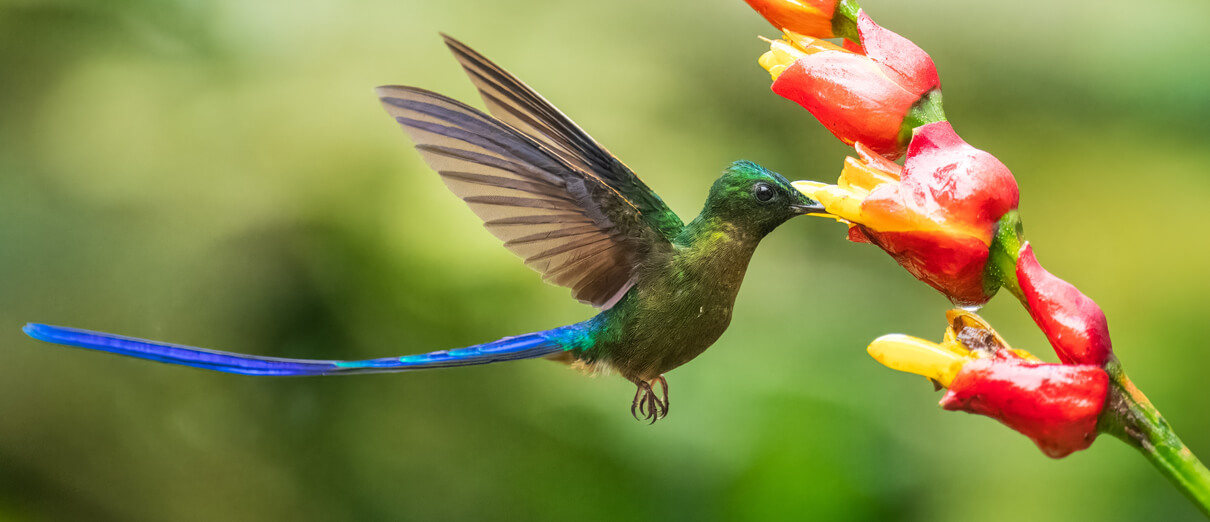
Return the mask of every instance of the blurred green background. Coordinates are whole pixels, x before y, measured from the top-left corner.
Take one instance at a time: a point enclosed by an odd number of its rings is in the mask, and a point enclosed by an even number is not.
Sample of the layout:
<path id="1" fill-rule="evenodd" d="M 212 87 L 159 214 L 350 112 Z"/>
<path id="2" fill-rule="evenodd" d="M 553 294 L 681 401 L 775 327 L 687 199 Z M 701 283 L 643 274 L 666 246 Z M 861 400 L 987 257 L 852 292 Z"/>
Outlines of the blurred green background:
<path id="1" fill-rule="evenodd" d="M 835 179 L 847 150 L 800 108 L 772 94 L 756 59 L 775 32 L 742 2 L 390 1 L 0 0 L 0 493 L 0 520 L 777 520 L 1199 520 L 1197 512 L 1138 454 L 1110 437 L 1064 460 L 1047 459 L 1024 437 L 986 418 L 942 411 L 927 381 L 883 368 L 863 352 L 870 339 L 895 331 L 939 340 L 948 303 L 872 247 L 844 242 L 842 226 L 820 219 L 795 220 L 772 234 L 754 259 L 731 328 L 709 353 L 669 376 L 678 405 L 669 419 L 648 427 L 628 415 L 633 386 L 617 377 L 589 378 L 543 360 L 428 373 L 340 378 L 262 379 L 205 372 L 38 344 L 19 333 L 24 321 L 48 322 L 264 355 L 330 358 L 369 358 L 461 346 L 581 320 L 594 312 L 542 281 L 499 245 L 426 166 L 373 98 L 372 87 L 390 82 L 422 86 L 480 105 L 472 88 L 437 36 L 439 29 L 464 40 L 532 84 L 632 167 L 686 219 L 695 215 L 713 178 L 733 159 L 750 158 L 794 178 Z M 1210 458 L 1210 395 L 1206 391 L 1210 248 L 1200 233 L 1209 224 L 1210 2 L 1001 2 L 868 0 L 864 6 L 884 25 L 911 38 L 933 55 L 944 82 L 947 113 L 967 142 L 998 155 L 1019 179 L 1026 230 L 1045 266 L 1095 298 L 1108 313 L 1119 358 L 1194 451 Z M 1054 360 L 1045 340 L 1010 296 L 1000 296 L 984 312 L 1011 343 Z"/>

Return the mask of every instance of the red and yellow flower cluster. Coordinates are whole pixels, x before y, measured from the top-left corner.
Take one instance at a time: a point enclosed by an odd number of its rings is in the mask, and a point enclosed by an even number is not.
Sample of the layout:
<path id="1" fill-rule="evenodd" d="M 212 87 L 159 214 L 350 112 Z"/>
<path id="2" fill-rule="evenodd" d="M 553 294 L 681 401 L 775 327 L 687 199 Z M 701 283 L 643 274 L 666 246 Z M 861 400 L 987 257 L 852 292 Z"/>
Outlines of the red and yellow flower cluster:
<path id="1" fill-rule="evenodd" d="M 825 204 L 830 214 L 851 225 L 850 239 L 881 246 L 914 276 L 937 289 L 961 307 L 979 306 L 991 298 L 1002 284 L 998 273 L 988 269 L 988 261 L 1000 220 L 1017 209 L 1019 191 L 1011 172 L 993 155 L 970 146 L 958 136 L 943 115 L 938 75 L 930 57 L 911 41 L 877 25 L 865 12 L 846 0 L 839 8 L 834 2 L 801 2 L 794 0 L 750 0 L 764 16 L 785 32 L 785 38 L 770 43 L 770 49 L 759 60 L 774 78 L 773 91 L 803 106 L 843 142 L 854 145 L 859 158 L 849 158 L 836 185 L 808 182 L 798 183 L 799 189 Z M 818 18 L 827 14 L 830 27 L 843 27 L 836 20 L 851 20 L 856 40 L 845 38 L 843 47 L 821 39 L 835 33 L 823 30 Z M 809 24 L 801 15 L 808 7 L 815 16 Z M 903 167 L 889 161 L 907 154 Z"/>
<path id="2" fill-rule="evenodd" d="M 888 367 L 923 375 L 949 390 L 940 402 L 944 408 L 989 416 L 1030 437 L 1047 455 L 1058 458 L 1092 444 L 1112 381 L 1105 368 L 1113 359 L 1104 313 L 1092 300 L 1040 267 L 1028 242 L 1021 246 L 1017 184 L 1010 170 L 995 157 L 966 143 L 946 120 L 941 105 L 940 83 L 932 59 L 911 41 L 874 23 L 852 0 L 746 0 L 785 35 L 760 57 L 760 64 L 773 76 L 772 91 L 805 107 L 840 140 L 855 147 L 857 157 L 847 158 L 836 185 L 807 181 L 794 182 L 797 189 L 824 204 L 831 217 L 849 225 L 848 239 L 878 245 L 913 275 L 964 308 L 980 307 L 1004 286 L 1019 298 L 1053 345 L 1062 364 L 1044 363 L 1029 353 L 1011 348 L 981 318 L 970 312 L 952 309 L 947 315 L 950 325 L 941 344 L 903 335 L 882 336 L 867 351 Z M 823 39 L 842 37 L 841 45 Z M 907 154 L 902 166 L 892 161 Z"/>

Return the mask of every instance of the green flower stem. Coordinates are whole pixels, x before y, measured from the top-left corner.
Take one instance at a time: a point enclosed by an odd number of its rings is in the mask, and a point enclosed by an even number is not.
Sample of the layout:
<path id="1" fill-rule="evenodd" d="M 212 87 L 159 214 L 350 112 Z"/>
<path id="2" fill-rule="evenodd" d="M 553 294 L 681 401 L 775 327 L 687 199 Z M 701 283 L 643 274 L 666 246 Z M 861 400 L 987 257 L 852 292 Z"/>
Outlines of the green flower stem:
<path id="1" fill-rule="evenodd" d="M 1116 358 L 1112 358 L 1105 366 L 1111 378 L 1111 386 L 1105 407 L 1098 425 L 1098 431 L 1111 434 L 1137 449 L 1179 490 L 1210 519 L 1210 472 L 1181 440 L 1160 413 L 1126 375 Z"/>
<path id="2" fill-rule="evenodd" d="M 1111 386 L 1098 425 L 1098 432 L 1111 434 L 1137 449 L 1179 490 L 1196 505 L 1203 514 L 1210 518 L 1210 472 L 1182 442 L 1159 412 L 1126 375 L 1115 356 L 1104 366 L 1111 379 Z M 1017 211 L 1011 211 L 998 222 L 996 233 L 989 248 L 989 257 L 985 274 L 985 291 L 992 295 L 998 288 L 1004 288 L 1014 295 L 1029 312 L 1029 307 L 1016 275 L 1017 258 L 1024 240 L 1021 222 Z"/>
<path id="3" fill-rule="evenodd" d="M 834 36 L 844 38 L 860 44 L 860 37 L 857 29 L 856 22 L 858 14 L 861 8 L 859 4 L 853 0 L 842 0 L 836 5 L 832 20 L 832 30 Z"/>
<path id="4" fill-rule="evenodd" d="M 999 288 L 1004 288 L 1015 296 L 1028 310 L 1028 305 L 1020 287 L 1016 274 L 1017 259 L 1023 242 L 1023 230 L 1018 210 L 1013 210 L 1003 216 L 997 224 L 996 233 L 989 248 L 989 256 L 984 275 L 984 290 L 986 295 L 994 295 Z"/>
<path id="5" fill-rule="evenodd" d="M 900 143 L 906 145 L 911 141 L 916 128 L 932 123 L 947 121 L 943 106 L 942 94 L 939 88 L 926 92 L 918 101 L 914 103 L 905 116 L 900 128 L 897 138 Z"/>

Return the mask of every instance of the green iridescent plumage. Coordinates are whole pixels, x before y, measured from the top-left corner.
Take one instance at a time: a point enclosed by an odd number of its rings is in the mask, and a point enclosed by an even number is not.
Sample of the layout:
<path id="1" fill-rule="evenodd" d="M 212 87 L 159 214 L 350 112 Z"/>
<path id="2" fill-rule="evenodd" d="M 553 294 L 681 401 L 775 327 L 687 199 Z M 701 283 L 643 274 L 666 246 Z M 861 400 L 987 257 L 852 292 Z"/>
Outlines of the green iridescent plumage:
<path id="1" fill-rule="evenodd" d="M 822 211 L 819 205 L 792 188 L 786 179 L 751 162 L 736 162 L 714 183 L 701 214 L 686 226 L 635 174 L 528 86 L 463 44 L 447 37 L 447 42 L 479 90 L 494 118 L 439 94 L 408 87 L 383 87 L 378 90 L 385 107 L 412 137 L 429 163 L 484 220 L 488 228 L 550 281 L 572 288 L 575 297 L 606 310 L 559 340 L 567 350 L 555 358 L 592 367 L 612 369 L 641 387 L 635 403 L 652 419 L 667 412 L 667 403 L 651 392 L 652 382 L 667 387 L 662 374 L 698 356 L 721 335 L 730 322 L 732 307 L 753 251 L 764 236 L 794 215 Z"/>

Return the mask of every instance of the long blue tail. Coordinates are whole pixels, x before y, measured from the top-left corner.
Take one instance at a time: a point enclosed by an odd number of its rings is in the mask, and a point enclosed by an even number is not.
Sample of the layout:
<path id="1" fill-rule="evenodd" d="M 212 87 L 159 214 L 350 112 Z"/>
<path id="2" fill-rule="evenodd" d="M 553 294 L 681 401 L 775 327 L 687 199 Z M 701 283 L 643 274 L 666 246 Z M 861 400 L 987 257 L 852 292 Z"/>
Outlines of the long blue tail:
<path id="1" fill-rule="evenodd" d="M 504 361 L 542 357 L 562 351 L 563 347 L 556 339 L 560 333 L 574 326 L 504 338 L 493 342 L 458 349 L 437 351 L 422 354 L 356 361 L 294 359 L 246 355 L 154 341 L 74 328 L 29 323 L 22 329 L 26 334 L 41 341 L 84 348 L 166 363 L 246 375 L 289 376 L 378 373 L 477 365 Z"/>

